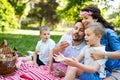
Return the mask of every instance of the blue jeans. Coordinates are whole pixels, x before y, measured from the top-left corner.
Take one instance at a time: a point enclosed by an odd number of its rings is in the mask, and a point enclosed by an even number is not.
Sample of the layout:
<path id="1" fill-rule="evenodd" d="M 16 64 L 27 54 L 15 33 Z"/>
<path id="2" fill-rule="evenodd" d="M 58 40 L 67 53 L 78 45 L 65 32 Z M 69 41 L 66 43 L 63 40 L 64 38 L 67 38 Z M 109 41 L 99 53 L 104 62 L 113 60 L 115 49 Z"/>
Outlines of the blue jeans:
<path id="1" fill-rule="evenodd" d="M 92 73 L 84 72 L 83 74 L 79 76 L 79 79 L 82 80 L 102 80 L 104 79 L 100 78 L 98 73 L 96 72 L 97 73 Z"/>

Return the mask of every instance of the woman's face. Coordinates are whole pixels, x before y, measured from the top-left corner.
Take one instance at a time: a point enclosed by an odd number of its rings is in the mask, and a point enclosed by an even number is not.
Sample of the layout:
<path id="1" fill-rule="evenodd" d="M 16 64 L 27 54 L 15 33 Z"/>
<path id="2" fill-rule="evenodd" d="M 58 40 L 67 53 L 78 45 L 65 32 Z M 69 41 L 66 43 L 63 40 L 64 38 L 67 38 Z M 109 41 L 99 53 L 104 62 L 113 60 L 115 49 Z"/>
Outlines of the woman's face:
<path id="1" fill-rule="evenodd" d="M 80 16 L 82 17 L 82 22 L 84 26 L 88 26 L 87 25 L 92 23 L 96 21 L 97 20 L 93 19 L 94 18 L 90 15 L 84 15 Z"/>

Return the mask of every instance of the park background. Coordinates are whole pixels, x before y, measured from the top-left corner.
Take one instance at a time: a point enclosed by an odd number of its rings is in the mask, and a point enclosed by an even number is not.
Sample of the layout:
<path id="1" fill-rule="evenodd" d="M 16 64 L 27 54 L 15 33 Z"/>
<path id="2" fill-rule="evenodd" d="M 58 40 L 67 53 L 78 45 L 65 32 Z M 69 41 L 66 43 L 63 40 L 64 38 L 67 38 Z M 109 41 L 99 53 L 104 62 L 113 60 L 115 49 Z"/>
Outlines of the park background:
<path id="1" fill-rule="evenodd" d="M 40 40 L 39 35 L 39 27 L 42 26 L 46 25 L 50 27 L 51 31 L 51 38 L 57 43 L 62 35 L 67 31 L 73 27 L 75 21 L 80 18 L 80 10 L 86 6 L 92 5 L 96 6 L 101 9 L 101 13 L 104 17 L 106 19 L 112 24 L 113 24 L 118 35 L 120 35 L 119 24 L 120 26 L 120 1 L 118 0 L 0 0 L 0 42 L 1 44 L 3 40 L 7 40 L 9 44 L 10 47 L 13 48 L 15 47 L 18 51 L 19 52 L 19 56 L 23 56 L 28 55 L 27 52 L 28 50 L 34 51 L 38 40 Z"/>

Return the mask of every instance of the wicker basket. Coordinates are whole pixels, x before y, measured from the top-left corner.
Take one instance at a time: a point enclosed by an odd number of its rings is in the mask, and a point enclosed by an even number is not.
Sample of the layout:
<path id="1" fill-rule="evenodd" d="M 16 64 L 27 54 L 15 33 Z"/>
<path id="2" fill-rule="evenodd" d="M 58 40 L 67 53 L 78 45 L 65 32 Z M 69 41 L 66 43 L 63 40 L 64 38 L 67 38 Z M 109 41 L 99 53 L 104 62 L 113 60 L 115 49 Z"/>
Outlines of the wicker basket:
<path id="1" fill-rule="evenodd" d="M 4 76 L 7 75 L 14 73 L 15 69 L 16 69 L 15 66 L 17 56 L 16 51 L 9 49 L 11 48 L 7 45 L 7 41 L 5 39 L 2 44 L 0 46 L 0 74 Z"/>

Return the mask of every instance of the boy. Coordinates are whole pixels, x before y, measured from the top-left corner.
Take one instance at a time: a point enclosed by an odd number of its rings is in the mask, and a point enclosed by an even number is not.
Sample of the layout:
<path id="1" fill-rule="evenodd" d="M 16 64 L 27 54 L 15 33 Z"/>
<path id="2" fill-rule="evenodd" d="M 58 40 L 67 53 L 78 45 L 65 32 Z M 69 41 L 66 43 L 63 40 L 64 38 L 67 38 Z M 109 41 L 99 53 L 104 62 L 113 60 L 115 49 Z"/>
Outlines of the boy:
<path id="1" fill-rule="evenodd" d="M 49 64 L 49 59 L 50 53 L 51 53 L 53 48 L 55 47 L 55 43 L 50 37 L 50 31 L 49 27 L 45 26 L 41 26 L 43 27 L 40 27 L 40 36 L 41 40 L 39 41 L 38 42 L 36 46 L 36 49 L 33 56 L 32 57 L 30 56 L 24 58 L 23 61 L 25 61 L 27 63 L 32 63 L 32 64 L 40 66 L 40 65 L 44 65 Z"/>

